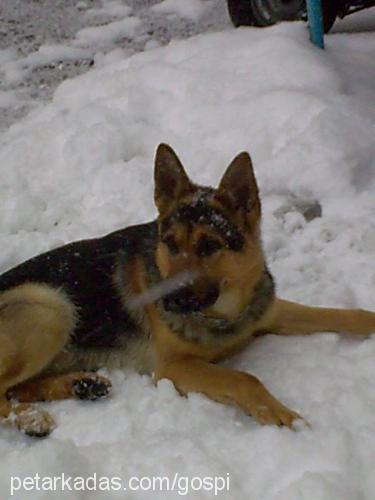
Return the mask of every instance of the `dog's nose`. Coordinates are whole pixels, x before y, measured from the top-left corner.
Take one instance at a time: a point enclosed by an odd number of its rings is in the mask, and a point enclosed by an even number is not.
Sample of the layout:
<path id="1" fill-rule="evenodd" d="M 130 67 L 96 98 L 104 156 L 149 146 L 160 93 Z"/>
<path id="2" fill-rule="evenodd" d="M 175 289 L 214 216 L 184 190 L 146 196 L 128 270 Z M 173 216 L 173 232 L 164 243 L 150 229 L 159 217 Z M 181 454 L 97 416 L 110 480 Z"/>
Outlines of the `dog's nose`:
<path id="1" fill-rule="evenodd" d="M 197 311 L 199 310 L 199 303 L 190 288 L 186 287 L 166 296 L 163 300 L 164 308 L 168 311 L 179 313 L 183 313 Z"/>
<path id="2" fill-rule="evenodd" d="M 165 310 L 177 313 L 187 314 L 199 311 L 214 304 L 217 300 L 219 293 L 217 285 L 209 285 L 206 289 L 203 297 L 198 296 L 194 291 L 192 287 L 184 287 L 168 295 L 163 298 L 163 303 Z"/>

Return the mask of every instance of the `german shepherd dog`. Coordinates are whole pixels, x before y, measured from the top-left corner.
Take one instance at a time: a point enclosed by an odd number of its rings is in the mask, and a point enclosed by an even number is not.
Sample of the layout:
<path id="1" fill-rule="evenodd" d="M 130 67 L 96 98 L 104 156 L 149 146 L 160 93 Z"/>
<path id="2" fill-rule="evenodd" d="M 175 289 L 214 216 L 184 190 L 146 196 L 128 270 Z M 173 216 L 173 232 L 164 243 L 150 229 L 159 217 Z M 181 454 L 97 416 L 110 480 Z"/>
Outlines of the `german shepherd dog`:
<path id="1" fill-rule="evenodd" d="M 34 407 L 33 402 L 59 400 L 67 398 L 94 399 L 108 395 L 111 385 L 109 380 L 95 373 L 99 367 L 133 367 L 140 372 L 153 374 L 156 381 L 162 378 L 169 378 L 180 393 L 199 392 L 218 402 L 237 405 L 260 423 L 292 427 L 295 420 L 301 417 L 274 398 L 254 375 L 228 368 L 216 363 L 244 348 L 254 335 L 267 332 L 283 335 L 306 335 L 317 331 L 348 332 L 362 336 L 375 332 L 375 313 L 361 310 L 345 310 L 309 307 L 276 298 L 273 278 L 267 267 L 260 238 L 261 205 L 250 156 L 243 151 L 230 163 L 217 189 L 199 186 L 191 182 L 175 152 L 168 145 L 159 144 L 155 159 L 155 201 L 159 214 L 155 221 L 122 229 L 101 238 L 78 241 L 35 257 L 0 276 L 0 417 L 29 435 L 45 436 L 54 428 L 54 421 L 47 412 Z"/>

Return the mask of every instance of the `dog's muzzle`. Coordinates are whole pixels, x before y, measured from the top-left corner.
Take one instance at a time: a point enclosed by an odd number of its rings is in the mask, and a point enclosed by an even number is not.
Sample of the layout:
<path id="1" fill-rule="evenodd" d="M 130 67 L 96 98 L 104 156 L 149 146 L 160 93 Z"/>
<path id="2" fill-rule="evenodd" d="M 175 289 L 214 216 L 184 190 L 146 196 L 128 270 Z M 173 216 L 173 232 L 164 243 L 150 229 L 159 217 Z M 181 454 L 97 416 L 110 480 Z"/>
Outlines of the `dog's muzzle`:
<path id="1" fill-rule="evenodd" d="M 218 286 L 212 284 L 207 287 L 203 296 L 199 296 L 196 294 L 191 286 L 181 288 L 174 292 L 165 296 L 163 299 L 164 310 L 176 313 L 185 314 L 194 313 L 211 306 L 215 303 L 219 295 L 219 290 Z"/>

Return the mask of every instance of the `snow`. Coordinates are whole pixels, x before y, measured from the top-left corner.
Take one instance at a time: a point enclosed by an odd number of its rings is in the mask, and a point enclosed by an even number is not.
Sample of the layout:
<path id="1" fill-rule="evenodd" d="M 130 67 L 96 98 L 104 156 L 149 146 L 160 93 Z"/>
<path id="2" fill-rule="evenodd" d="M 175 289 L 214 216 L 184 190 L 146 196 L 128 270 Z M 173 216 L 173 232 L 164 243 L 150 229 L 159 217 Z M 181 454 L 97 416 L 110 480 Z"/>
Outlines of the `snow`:
<path id="1" fill-rule="evenodd" d="M 92 27 L 84 28 L 77 33 L 75 43 L 79 46 L 87 47 L 104 43 L 114 42 L 120 38 L 127 37 L 133 37 L 141 23 L 140 19 L 136 17 L 126 17 L 120 20 L 111 22 L 103 26 Z"/>
<path id="2" fill-rule="evenodd" d="M 33 69 L 57 62 L 61 63 L 63 61 L 73 61 L 79 58 L 83 58 L 88 57 L 91 53 L 81 48 L 61 45 L 43 45 L 38 48 L 40 49 L 25 57 L 6 60 L 3 66 L 5 84 L 14 84 L 22 82 L 30 73 Z"/>
<path id="3" fill-rule="evenodd" d="M 123 4 L 120 0 L 107 0 L 107 2 L 103 3 L 102 7 L 98 8 L 92 8 L 88 10 L 86 14 L 89 18 L 93 17 L 98 18 L 104 18 L 111 17 L 115 18 L 120 17 L 125 17 L 130 14 L 132 9 L 127 5 Z"/>
<path id="4" fill-rule="evenodd" d="M 0 136 L 0 214 L 1 272 L 39 252 L 73 240 L 103 234 L 120 227 L 153 219 L 155 212 L 152 199 L 153 157 L 158 142 L 171 143 L 195 181 L 216 186 L 226 166 L 239 151 L 248 150 L 252 156 L 263 204 L 263 237 L 269 265 L 276 279 L 280 296 L 310 304 L 375 309 L 375 194 L 375 89 L 372 76 L 375 41 L 371 33 L 336 33 L 326 38 L 327 51 L 323 52 L 311 45 L 304 24 L 286 24 L 266 29 L 229 29 L 180 41 L 126 58 L 114 57 L 107 65 L 59 85 L 51 103 L 34 111 Z M 0 427 L 0 497 L 10 499 L 10 476 L 51 476 L 118 476 L 125 480 L 132 476 L 230 476 L 230 492 L 222 492 L 218 498 L 246 500 L 370 500 L 374 499 L 375 423 L 375 337 L 364 339 L 320 333 L 307 338 L 262 337 L 226 365 L 256 374 L 280 400 L 303 415 L 311 425 L 295 431 L 270 427 L 261 427 L 235 407 L 225 407 L 197 394 L 182 399 L 167 380 L 154 387 L 149 377 L 121 371 L 105 372 L 114 382 L 111 398 L 95 403 L 68 401 L 46 404 L 59 425 L 47 440 L 34 441 L 4 426 Z M 64 499 L 104 499 L 124 498 L 122 491 L 65 491 Z M 144 499 L 180 498 L 179 492 L 127 492 L 127 498 Z M 54 497 L 49 491 L 21 491 L 11 498 L 40 500 Z M 188 498 L 213 498 L 212 491 L 189 491 Z M 303 216 L 306 206 L 322 207 L 311 221 Z"/>
<path id="5" fill-rule="evenodd" d="M 13 60 L 17 58 L 17 51 L 13 48 L 6 48 L 8 49 L 4 49 L 0 50 L 0 64 L 3 64 Z"/>
<path id="6" fill-rule="evenodd" d="M 195 34 L 224 28 L 231 25 L 226 6 L 226 0 L 206 1 L 194 20 L 174 14 L 166 15 L 154 11 L 151 7 L 162 0 L 128 0 L 129 5 L 123 3 L 123 0 L 105 0 L 52 2 L 48 0 L 40 0 L 26 3 L 22 0 L 1 0 L 0 34 L 0 89 L 4 91 L 15 91 L 22 94 L 22 106 L 0 108 L 0 130 L 4 130 L 39 104 L 50 100 L 56 87 L 64 80 L 86 72 L 93 64 L 98 68 L 119 57 L 126 57 L 137 52 L 167 44 L 172 39 L 188 38 Z M 61 46 L 69 53 L 71 57 L 60 57 L 60 50 L 55 51 L 55 58 L 51 57 L 51 47 Z M 192 4 L 192 8 L 197 12 L 197 4 Z M 43 58 L 46 46 L 49 53 Z M 185 2 L 185 10 L 189 10 L 189 4 Z M 132 23 L 138 25 L 133 32 Z M 86 36 L 94 42 L 85 41 Z M 91 27 L 89 31 L 81 31 Z"/>
<path id="7" fill-rule="evenodd" d="M 196 21 L 201 17 L 210 6 L 212 2 L 205 1 L 199 0 L 165 0 L 155 5 L 150 9 L 161 14 L 174 14 L 191 20 Z"/>
<path id="8" fill-rule="evenodd" d="M 16 93 L 11 91 L 1 91 L 0 89 L 0 108 L 4 107 L 4 108 L 13 106 L 17 106 L 19 104 L 19 100 L 17 97 Z"/>

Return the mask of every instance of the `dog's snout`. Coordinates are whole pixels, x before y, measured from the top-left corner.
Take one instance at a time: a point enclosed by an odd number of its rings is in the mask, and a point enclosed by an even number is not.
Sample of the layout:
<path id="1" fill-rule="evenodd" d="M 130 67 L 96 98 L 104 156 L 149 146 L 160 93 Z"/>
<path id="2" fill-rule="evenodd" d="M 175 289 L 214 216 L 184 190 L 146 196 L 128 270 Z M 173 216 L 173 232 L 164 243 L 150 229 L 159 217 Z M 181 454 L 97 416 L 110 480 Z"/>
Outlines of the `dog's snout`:
<path id="1" fill-rule="evenodd" d="M 192 286 L 187 286 L 165 296 L 163 300 L 164 308 L 168 311 L 187 314 L 199 311 L 214 304 L 218 297 L 219 293 L 218 287 L 213 284 L 207 286 L 203 293 L 197 294 Z"/>
<path id="2" fill-rule="evenodd" d="M 165 309 L 172 312 L 182 312 L 193 311 L 198 310 L 198 303 L 195 299 L 194 295 L 190 287 L 184 287 L 175 292 L 167 295 L 163 300 Z"/>

